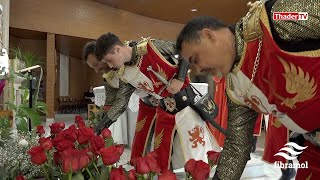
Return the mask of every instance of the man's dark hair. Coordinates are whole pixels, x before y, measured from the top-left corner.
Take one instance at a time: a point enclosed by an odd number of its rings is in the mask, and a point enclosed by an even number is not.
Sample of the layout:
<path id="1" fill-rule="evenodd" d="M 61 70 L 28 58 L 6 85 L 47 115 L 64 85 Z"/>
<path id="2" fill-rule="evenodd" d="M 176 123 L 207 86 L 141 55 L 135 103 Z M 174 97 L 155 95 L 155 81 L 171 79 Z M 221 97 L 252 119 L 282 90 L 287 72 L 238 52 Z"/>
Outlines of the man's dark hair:
<path id="1" fill-rule="evenodd" d="M 87 59 L 90 54 L 91 54 L 95 55 L 96 43 L 95 41 L 91 41 L 89 42 L 83 47 L 82 58 L 84 62 L 87 62 Z"/>
<path id="2" fill-rule="evenodd" d="M 181 48 L 183 42 L 188 42 L 198 40 L 200 39 L 200 35 L 199 31 L 200 31 L 205 28 L 209 28 L 213 30 L 217 30 L 222 28 L 227 27 L 224 23 L 217 19 L 212 17 L 206 16 L 200 16 L 193 19 L 186 24 L 180 33 L 176 41 L 176 48 L 178 52 L 179 53 L 180 53 L 182 49 Z"/>
<path id="3" fill-rule="evenodd" d="M 123 44 L 120 40 L 119 37 L 114 34 L 110 32 L 107 33 L 102 35 L 97 39 L 96 46 L 96 55 L 98 60 L 100 61 L 105 55 L 109 53 L 113 53 L 113 48 L 116 44 L 117 45 L 123 46 Z"/>

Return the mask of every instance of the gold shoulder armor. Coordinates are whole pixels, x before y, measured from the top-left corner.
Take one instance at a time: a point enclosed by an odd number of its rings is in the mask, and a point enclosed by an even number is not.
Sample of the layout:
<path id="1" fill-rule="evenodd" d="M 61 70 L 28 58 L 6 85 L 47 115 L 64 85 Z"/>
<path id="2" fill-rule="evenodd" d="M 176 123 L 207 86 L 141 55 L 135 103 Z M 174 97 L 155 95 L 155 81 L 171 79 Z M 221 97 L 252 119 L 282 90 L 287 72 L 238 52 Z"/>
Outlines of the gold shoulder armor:
<path id="1" fill-rule="evenodd" d="M 103 76 L 104 79 L 108 80 L 112 80 L 114 76 L 114 71 L 109 71 L 108 73 L 104 73 Z"/>
<path id="2" fill-rule="evenodd" d="M 102 76 L 109 85 L 114 88 L 118 88 L 118 86 L 119 82 L 118 84 L 119 79 L 114 77 L 117 75 L 115 73 L 117 72 L 113 71 L 109 71 L 108 73 L 104 73 L 103 76 Z"/>
<path id="3" fill-rule="evenodd" d="M 137 47 L 137 53 L 142 56 L 146 54 L 147 54 L 147 44 L 150 38 L 142 38 L 142 40 L 138 42 Z"/>
<path id="4" fill-rule="evenodd" d="M 255 40 L 261 37 L 262 35 L 262 31 L 260 23 L 260 16 L 262 9 L 264 5 L 263 1 L 257 1 L 253 3 L 249 2 L 248 3 L 247 5 L 250 7 L 249 11 L 243 19 L 243 35 L 244 39 L 246 42 Z"/>

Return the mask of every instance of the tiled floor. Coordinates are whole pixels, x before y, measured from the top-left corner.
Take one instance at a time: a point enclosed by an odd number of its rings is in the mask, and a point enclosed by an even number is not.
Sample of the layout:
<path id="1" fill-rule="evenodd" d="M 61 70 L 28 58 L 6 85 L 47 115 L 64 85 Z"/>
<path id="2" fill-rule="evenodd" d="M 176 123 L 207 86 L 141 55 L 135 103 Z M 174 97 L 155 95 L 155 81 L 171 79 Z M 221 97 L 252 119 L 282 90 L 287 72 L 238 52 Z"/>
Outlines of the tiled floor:
<path id="1" fill-rule="evenodd" d="M 264 144 L 265 133 L 263 131 L 260 137 L 258 137 L 256 152 L 252 153 L 251 154 L 251 159 L 247 164 L 241 179 L 246 180 L 277 180 L 280 178 L 281 174 L 281 170 L 274 167 L 274 165 L 262 161 L 262 159 Z M 126 169 L 130 168 L 127 164 L 130 158 L 130 149 L 126 148 L 123 155 L 122 155 L 120 160 L 119 165 L 123 165 Z M 175 171 L 179 179 L 184 179 L 184 174 L 182 169 Z M 46 132 L 50 132 L 48 125 L 52 123 L 51 122 L 49 123 L 43 123 L 43 124 L 45 128 Z M 66 121 L 65 120 L 66 126 L 68 126 L 74 122 L 72 121 Z M 211 173 L 212 177 L 214 173 L 214 169 Z"/>

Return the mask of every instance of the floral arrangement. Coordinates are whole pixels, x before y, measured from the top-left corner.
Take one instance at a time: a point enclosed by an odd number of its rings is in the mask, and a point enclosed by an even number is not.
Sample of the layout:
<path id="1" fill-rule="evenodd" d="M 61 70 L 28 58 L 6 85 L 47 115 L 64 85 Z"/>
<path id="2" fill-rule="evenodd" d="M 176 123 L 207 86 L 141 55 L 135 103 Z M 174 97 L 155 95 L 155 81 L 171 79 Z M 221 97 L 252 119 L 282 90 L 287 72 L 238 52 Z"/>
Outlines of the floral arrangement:
<path id="1" fill-rule="evenodd" d="M 10 139 L 4 142 L 3 146 L 0 146 L 0 176 L 2 180 L 16 179 L 14 178 L 17 176 L 22 175 L 27 179 L 35 178 L 41 176 L 42 172 L 41 168 L 32 164 L 30 160 L 30 156 L 26 153 L 28 149 L 32 146 L 37 144 L 37 139 L 33 136 L 23 136 L 19 134 L 18 133 L 18 137 Z"/>
<path id="2" fill-rule="evenodd" d="M 153 151 L 147 155 L 136 160 L 134 168 L 128 171 L 121 166 L 116 165 L 124 151 L 124 146 L 114 144 L 110 130 L 106 128 L 101 132 L 101 135 L 97 135 L 91 127 L 87 127 L 84 121 L 80 116 L 76 116 L 74 124 L 65 129 L 65 124 L 62 122 L 57 122 L 50 125 L 50 136 L 45 138 L 45 132 L 42 126 L 37 126 L 37 133 L 39 137 L 38 143 L 29 150 L 30 160 L 34 165 L 42 168 L 46 179 L 66 179 L 70 180 L 85 179 L 97 180 L 102 179 L 129 179 L 133 180 L 138 179 L 151 179 L 155 176 L 166 179 L 167 175 L 176 178 L 172 172 L 166 171 L 161 174 L 161 170 L 157 162 L 157 156 Z"/>
<path id="3" fill-rule="evenodd" d="M 124 147 L 120 145 L 114 144 L 110 130 L 106 128 L 102 131 L 101 135 L 97 135 L 91 127 L 87 127 L 83 119 L 79 116 L 77 116 L 74 124 L 66 128 L 64 122 L 56 122 L 50 125 L 50 136 L 45 137 L 45 131 L 42 126 L 37 126 L 38 142 L 33 143 L 27 151 L 28 155 L 29 164 L 33 164 L 34 172 L 40 172 L 33 177 L 40 175 L 49 180 L 53 179 L 80 180 L 86 179 L 95 180 L 105 179 L 116 180 L 150 180 L 156 177 L 160 180 L 176 180 L 177 178 L 175 174 L 169 170 L 162 171 L 157 161 L 157 156 L 155 152 L 149 152 L 146 156 L 138 158 L 132 163 L 133 167 L 129 169 L 125 169 L 122 165 L 117 164 L 124 151 Z M 210 169 L 218 162 L 219 153 L 208 151 L 209 164 L 202 161 L 196 161 L 192 159 L 187 162 L 185 166 L 185 170 L 187 175 L 187 179 L 203 180 L 209 178 Z M 31 176 L 25 172 L 17 173 L 16 180 L 20 180 L 29 179 Z"/>

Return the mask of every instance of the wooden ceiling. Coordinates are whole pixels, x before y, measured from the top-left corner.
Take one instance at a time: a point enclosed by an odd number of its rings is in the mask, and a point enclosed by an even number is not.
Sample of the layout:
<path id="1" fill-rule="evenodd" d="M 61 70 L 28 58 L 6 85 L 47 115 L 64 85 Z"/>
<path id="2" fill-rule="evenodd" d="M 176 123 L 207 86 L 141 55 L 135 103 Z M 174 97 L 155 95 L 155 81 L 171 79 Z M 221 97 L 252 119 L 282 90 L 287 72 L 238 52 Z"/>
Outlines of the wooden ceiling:
<path id="1" fill-rule="evenodd" d="M 230 24 L 237 22 L 240 18 L 244 16 L 248 9 L 246 5 L 249 0 L 222 0 L 218 1 L 214 0 L 94 0 L 109 6 L 131 12 L 137 14 L 157 19 L 179 23 L 185 23 L 194 17 L 204 15 L 214 16 L 224 21 L 225 23 Z M 65 54 L 78 59 L 81 59 L 82 51 L 83 46 L 91 39 L 89 39 L 60 35 L 56 35 L 56 50 L 61 53 Z M 29 39 L 46 40 L 46 34 L 47 33 L 14 28 L 10 27 L 10 35 L 23 39 Z M 194 13 L 190 10 L 197 9 Z"/>
<path id="2" fill-rule="evenodd" d="M 240 18 L 244 16 L 248 10 L 246 5 L 249 0 L 95 0 L 109 6 L 127 11 L 145 16 L 162 20 L 174 22 L 179 23 L 185 23 L 194 17 L 203 15 L 214 16 L 224 21 L 225 23 L 230 24 L 237 22 Z M 198 11 L 190 11 L 195 8 Z"/>
<path id="3" fill-rule="evenodd" d="M 10 27 L 9 30 L 10 35 L 15 37 L 17 37 L 15 38 L 26 39 L 42 40 L 46 40 L 46 33 L 42 32 L 28 30 L 15 28 Z"/>

